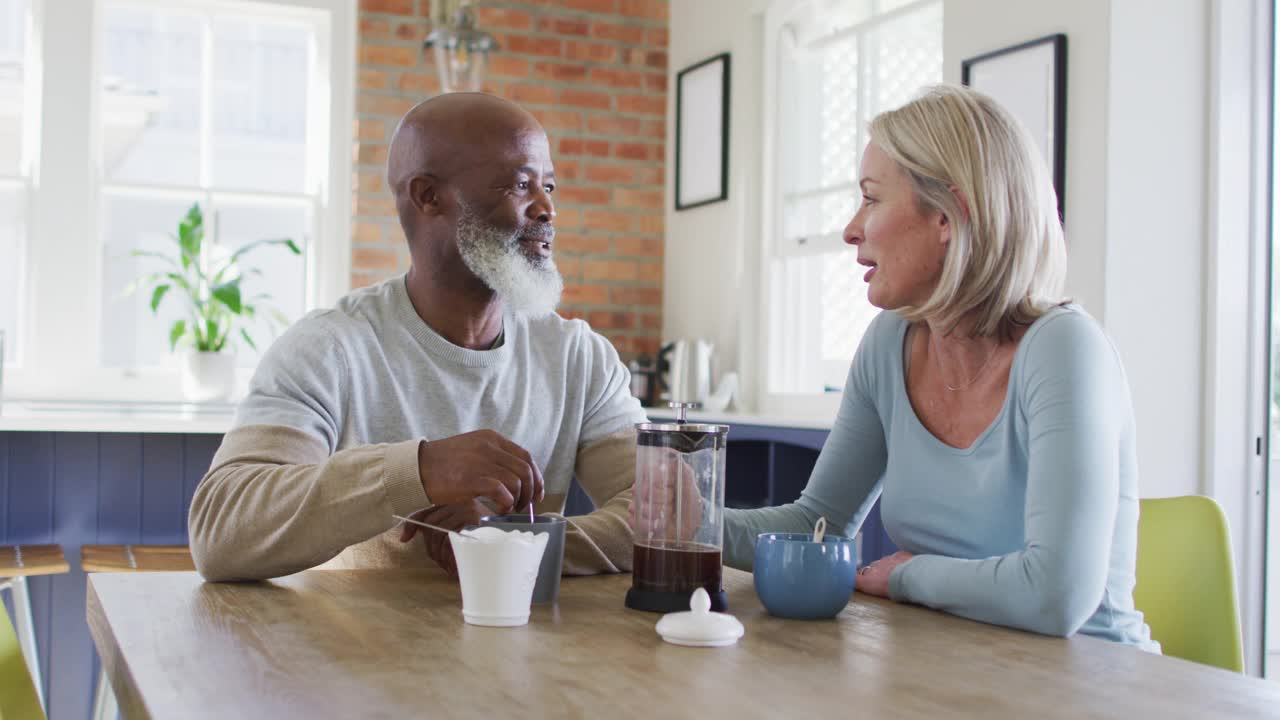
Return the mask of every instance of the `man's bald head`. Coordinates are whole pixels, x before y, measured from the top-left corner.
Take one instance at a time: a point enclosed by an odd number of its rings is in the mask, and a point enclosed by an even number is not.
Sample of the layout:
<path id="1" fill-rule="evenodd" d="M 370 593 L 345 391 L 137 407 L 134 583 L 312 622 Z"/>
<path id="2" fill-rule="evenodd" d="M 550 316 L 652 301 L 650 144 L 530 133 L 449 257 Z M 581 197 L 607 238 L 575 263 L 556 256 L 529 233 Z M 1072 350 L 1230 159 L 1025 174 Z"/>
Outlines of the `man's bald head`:
<path id="1" fill-rule="evenodd" d="M 442 282 L 476 295 L 498 296 L 518 311 L 549 311 L 557 302 L 563 285 L 552 259 L 555 177 L 547 136 L 533 116 L 515 104 L 493 96 L 476 93 L 444 94 L 415 106 L 396 128 L 389 151 L 387 174 L 414 267 Z"/>
<path id="2" fill-rule="evenodd" d="M 535 118 L 526 110 L 507 100 L 483 93 L 446 93 L 422 102 L 410 110 L 401 120 L 393 136 L 388 155 L 387 181 L 398 202 L 414 176 L 428 175 L 447 180 L 461 170 L 494 153 L 499 152 L 514 139 L 531 133 L 545 137 L 545 133 Z"/>

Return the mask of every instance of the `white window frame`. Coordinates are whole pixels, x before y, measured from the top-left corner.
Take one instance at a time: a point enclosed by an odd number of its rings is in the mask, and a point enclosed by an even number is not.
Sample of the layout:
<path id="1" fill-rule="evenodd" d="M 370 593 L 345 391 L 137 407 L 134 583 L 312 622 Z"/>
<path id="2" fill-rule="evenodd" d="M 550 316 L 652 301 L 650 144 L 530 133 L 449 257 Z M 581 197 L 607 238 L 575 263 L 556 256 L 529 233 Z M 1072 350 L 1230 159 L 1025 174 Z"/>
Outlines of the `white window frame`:
<path id="1" fill-rule="evenodd" d="M 5 372 L 4 396 L 13 399 L 180 401 L 181 395 L 177 368 L 115 369 L 101 367 L 100 319 L 103 191 L 98 107 L 100 91 L 100 18 L 104 0 L 33 0 L 33 29 L 27 47 L 36 49 L 32 88 L 42 103 L 39 130 L 28 135 L 37 151 L 32 173 L 31 212 L 27 221 L 25 303 L 19 327 L 21 355 Z M 297 15 L 317 22 L 317 84 L 308 103 L 329 104 L 328 117 L 309 117 L 308 131 L 327 138 L 327 170 L 307 174 L 317 182 L 316 234 L 307 247 L 307 308 L 329 306 L 350 289 L 351 158 L 357 17 L 352 0 L 217 1 L 217 5 L 241 15 Z M 210 0 L 124 0 L 140 6 L 201 9 L 209 7 Z M 242 393 L 253 370 L 238 370 L 238 390 Z M 270 196 L 270 192 L 251 192 L 234 198 Z M 192 188 L 206 198 L 207 190 Z"/>
<path id="2" fill-rule="evenodd" d="M 0 189 L 20 189 L 23 193 L 24 206 L 23 216 L 24 236 L 17 242 L 18 264 L 25 264 L 30 254 L 35 189 L 34 172 L 40 137 L 39 119 L 41 115 L 40 94 L 40 41 L 36 31 L 44 0 L 28 0 L 24 31 L 25 35 L 23 69 L 23 117 L 19 167 L 16 175 L 0 175 Z M 30 283 L 25 273 L 19 273 L 17 293 L 19 309 L 13 335 L 4 337 L 5 347 L 0 348 L 0 365 L 4 364 L 6 354 L 14 352 L 10 345 L 16 346 L 16 357 L 19 362 L 26 347 L 24 336 L 28 325 L 26 309 L 31 305 L 27 296 Z"/>
<path id="3" fill-rule="evenodd" d="M 765 414 L 833 417 L 841 404 L 842 392 L 806 393 L 779 393 L 771 390 L 770 378 L 777 374 L 791 376 L 806 371 L 796 366 L 793 348 L 798 347 L 816 347 L 809 339 L 817 335 L 818 313 L 795 313 L 796 303 L 776 297 L 781 291 L 774 258 L 829 252 L 844 246 L 840 234 L 812 238 L 784 253 L 779 252 L 783 213 L 779 174 L 780 97 L 779 93 L 780 55 L 779 39 L 782 29 L 796 17 L 824 3 L 820 0 L 774 0 L 764 12 L 764 31 L 762 147 L 762 231 L 760 235 L 759 304 L 756 355 L 761 361 L 757 392 L 759 411 Z M 918 0 L 874 16 L 823 41 L 828 42 L 851 33 L 860 34 L 931 4 L 935 0 Z M 872 79 L 859 83 L 858 94 L 864 103 L 869 102 Z M 868 63 L 860 61 L 858 71 L 865 80 L 873 74 Z M 856 145 L 865 144 L 865 130 L 858 121 Z M 786 337 L 771 335 L 772 328 L 782 328 Z M 863 58 L 866 52 L 860 42 L 858 55 Z M 850 185 L 851 196 L 856 194 L 856 185 Z"/>

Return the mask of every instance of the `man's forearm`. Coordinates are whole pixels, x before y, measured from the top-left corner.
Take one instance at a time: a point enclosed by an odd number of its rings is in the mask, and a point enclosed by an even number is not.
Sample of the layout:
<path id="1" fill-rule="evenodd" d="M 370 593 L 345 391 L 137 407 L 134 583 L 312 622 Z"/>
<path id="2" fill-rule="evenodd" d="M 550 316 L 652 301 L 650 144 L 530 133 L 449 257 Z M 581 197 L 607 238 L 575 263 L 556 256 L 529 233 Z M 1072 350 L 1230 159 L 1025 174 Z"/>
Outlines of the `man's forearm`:
<path id="1" fill-rule="evenodd" d="M 581 450 L 577 458 L 576 473 L 584 489 L 597 505 L 597 510 L 587 515 L 569 518 L 571 525 L 567 528 L 563 572 L 569 575 L 627 572 L 632 570 L 633 548 L 633 534 L 629 520 L 635 471 L 635 432 L 627 430 L 605 438 Z"/>
<path id="2" fill-rule="evenodd" d="M 347 547 L 387 530 L 394 524 L 391 514 L 407 514 L 428 504 L 419 476 L 417 461 L 417 441 L 357 447 L 329 455 L 322 442 L 296 429 L 278 426 L 246 426 L 229 432 L 192 499 L 189 522 L 192 553 L 200 573 L 210 580 L 264 579 L 297 572 L 325 562 Z"/>
<path id="3" fill-rule="evenodd" d="M 586 575 L 607 573 L 630 572 L 632 568 L 633 554 L 633 535 L 628 518 L 631 501 L 631 490 L 629 489 L 589 515 L 566 517 L 567 521 L 563 575 Z"/>

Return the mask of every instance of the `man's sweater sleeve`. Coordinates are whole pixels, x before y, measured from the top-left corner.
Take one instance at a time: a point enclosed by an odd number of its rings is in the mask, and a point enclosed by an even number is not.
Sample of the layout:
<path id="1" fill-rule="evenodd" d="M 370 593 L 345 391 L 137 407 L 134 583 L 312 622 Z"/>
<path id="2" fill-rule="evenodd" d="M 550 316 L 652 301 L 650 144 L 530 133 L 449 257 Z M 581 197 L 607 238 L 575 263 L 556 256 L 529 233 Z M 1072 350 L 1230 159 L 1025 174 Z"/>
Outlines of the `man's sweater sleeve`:
<path id="1" fill-rule="evenodd" d="M 322 443 L 306 433 L 284 426 L 252 425 L 237 428 L 228 433 L 192 500 L 189 521 L 191 547 L 197 568 L 208 581 L 263 579 L 295 573 L 326 562 L 348 546 L 382 533 L 395 524 L 392 514 L 406 515 L 429 504 L 418 475 L 418 440 L 352 448 L 330 455 Z"/>
<path id="2" fill-rule="evenodd" d="M 567 575 L 585 575 L 607 573 L 631 572 L 633 534 L 629 520 L 635 471 L 636 436 L 634 430 L 623 430 L 584 447 L 578 452 L 575 473 L 579 481 L 598 509 L 587 515 L 568 518 L 563 573 Z"/>
<path id="3" fill-rule="evenodd" d="M 430 504 L 420 481 L 417 458 L 420 440 L 356 447 L 335 452 L 342 433 L 345 401 L 351 386 L 346 358 L 322 314 L 301 319 L 272 345 L 257 368 L 249 393 L 238 409 L 236 427 L 226 435 L 192 501 L 188 523 L 192 551 L 198 570 L 209 580 L 261 579 L 289 574 L 323 563 L 349 546 L 377 535 L 395 524 L 391 514 L 407 514 Z"/>
<path id="4" fill-rule="evenodd" d="M 630 376 L 611 343 L 580 321 L 574 321 L 581 341 L 573 366 L 577 368 L 585 394 L 584 416 L 575 464 L 575 476 L 598 509 L 588 515 L 571 517 L 567 530 L 563 573 L 571 575 L 629 572 L 632 566 L 633 540 L 630 518 L 636 459 L 636 435 L 634 424 L 647 420 L 638 400 L 630 394 Z"/>

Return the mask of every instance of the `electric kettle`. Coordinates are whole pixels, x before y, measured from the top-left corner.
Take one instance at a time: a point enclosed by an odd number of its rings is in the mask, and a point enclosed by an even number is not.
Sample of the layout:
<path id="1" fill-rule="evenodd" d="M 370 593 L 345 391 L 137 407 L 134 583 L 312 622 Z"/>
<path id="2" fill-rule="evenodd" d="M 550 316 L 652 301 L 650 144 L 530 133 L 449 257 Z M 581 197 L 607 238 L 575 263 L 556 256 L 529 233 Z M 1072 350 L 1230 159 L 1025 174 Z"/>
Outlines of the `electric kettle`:
<path id="1" fill-rule="evenodd" d="M 680 339 L 667 344 L 662 351 L 668 373 L 664 383 L 668 390 L 667 399 L 672 402 L 685 403 L 699 403 L 706 410 L 718 411 L 726 408 L 737 386 L 737 373 L 724 373 L 719 385 L 713 390 L 711 369 L 714 346 L 711 342 L 700 339 L 688 340 Z"/>
<path id="2" fill-rule="evenodd" d="M 677 340 L 673 342 L 669 360 L 669 373 L 667 381 L 671 402 L 686 403 L 702 403 L 710 395 L 712 344 L 704 340 L 698 340 Z"/>

